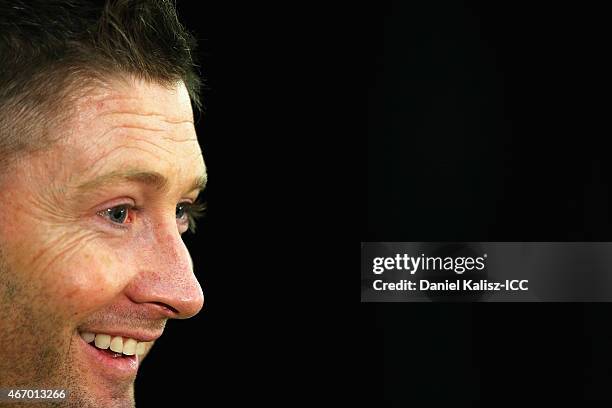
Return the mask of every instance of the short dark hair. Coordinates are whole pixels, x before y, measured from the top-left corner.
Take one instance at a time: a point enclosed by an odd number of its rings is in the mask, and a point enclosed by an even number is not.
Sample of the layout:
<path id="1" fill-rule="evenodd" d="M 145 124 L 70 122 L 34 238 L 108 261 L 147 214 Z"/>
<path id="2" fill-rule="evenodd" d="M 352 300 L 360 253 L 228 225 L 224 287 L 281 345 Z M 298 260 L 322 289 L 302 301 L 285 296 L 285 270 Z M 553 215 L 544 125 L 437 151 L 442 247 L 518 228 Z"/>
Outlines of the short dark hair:
<path id="1" fill-rule="evenodd" d="M 200 80 L 196 62 L 193 54 L 196 43 L 194 37 L 179 23 L 174 3 L 168 0 L 0 0 L 0 169 L 15 153 L 39 150 L 50 143 L 46 136 L 49 126 L 66 118 L 66 106 L 74 95 L 93 83 L 115 76 L 131 76 L 170 87 L 181 80 L 185 83 L 194 107 L 200 109 Z"/>

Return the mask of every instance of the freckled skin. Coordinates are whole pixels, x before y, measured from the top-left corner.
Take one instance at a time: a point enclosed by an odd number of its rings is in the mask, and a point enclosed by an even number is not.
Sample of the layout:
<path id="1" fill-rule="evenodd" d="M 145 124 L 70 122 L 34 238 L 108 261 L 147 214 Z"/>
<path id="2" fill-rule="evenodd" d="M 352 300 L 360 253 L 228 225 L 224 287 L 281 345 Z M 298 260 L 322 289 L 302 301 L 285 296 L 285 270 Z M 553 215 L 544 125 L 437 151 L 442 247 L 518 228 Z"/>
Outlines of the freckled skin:
<path id="1" fill-rule="evenodd" d="M 0 311 L 0 387 L 70 388 L 71 400 L 56 406 L 101 407 L 134 407 L 133 378 L 123 381 L 98 375 L 80 348 L 79 327 L 105 327 L 134 328 L 161 333 L 168 318 L 189 318 L 203 307 L 203 293 L 193 273 L 192 262 L 180 235 L 186 229 L 174 216 L 178 202 L 194 200 L 198 192 L 188 191 L 194 178 L 205 175 L 205 165 L 196 137 L 188 94 L 182 82 L 170 88 L 133 79 L 112 80 L 107 87 L 94 90 L 78 101 L 73 119 L 61 129 L 50 129 L 60 140 L 46 150 L 19 159 L 0 181 Z M 102 174 L 134 167 L 160 173 L 170 181 L 164 190 L 132 182 L 119 182 L 84 194 L 78 187 Z M 127 200 L 138 207 L 126 229 L 118 228 L 100 212 Z"/>

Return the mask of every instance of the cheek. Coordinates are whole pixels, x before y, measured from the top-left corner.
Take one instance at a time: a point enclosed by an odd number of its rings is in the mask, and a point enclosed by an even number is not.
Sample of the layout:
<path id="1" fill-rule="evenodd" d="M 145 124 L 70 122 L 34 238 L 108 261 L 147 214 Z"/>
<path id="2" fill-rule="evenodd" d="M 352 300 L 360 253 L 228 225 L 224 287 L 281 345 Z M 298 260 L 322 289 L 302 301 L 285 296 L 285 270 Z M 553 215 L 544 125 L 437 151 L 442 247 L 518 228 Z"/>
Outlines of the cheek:
<path id="1" fill-rule="evenodd" d="M 53 265 L 54 275 L 57 276 L 56 290 L 52 291 L 53 296 L 60 302 L 68 313 L 75 317 L 81 317 L 101 308 L 110 303 L 119 295 L 135 275 L 135 268 L 131 267 L 131 263 L 113 253 L 106 248 L 90 244 L 87 248 L 83 248 L 68 259 L 59 260 Z"/>
<path id="2" fill-rule="evenodd" d="M 113 301 L 136 274 L 136 269 L 130 255 L 131 251 L 116 251 L 103 244 L 103 240 L 94 233 L 70 231 L 55 235 L 50 239 L 35 241 L 28 241 L 26 246 L 23 241 L 12 248 L 15 269 L 18 273 L 16 278 L 28 284 L 30 295 L 45 303 L 53 313 L 71 319 L 78 319 L 100 308 Z"/>

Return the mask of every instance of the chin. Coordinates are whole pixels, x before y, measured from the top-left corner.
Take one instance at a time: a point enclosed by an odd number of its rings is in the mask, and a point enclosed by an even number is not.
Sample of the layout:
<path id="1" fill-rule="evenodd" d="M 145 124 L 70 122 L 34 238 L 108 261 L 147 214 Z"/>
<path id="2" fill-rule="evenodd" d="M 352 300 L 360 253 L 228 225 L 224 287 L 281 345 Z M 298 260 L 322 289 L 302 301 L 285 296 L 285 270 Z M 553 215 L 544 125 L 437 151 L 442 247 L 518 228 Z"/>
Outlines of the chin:
<path id="1" fill-rule="evenodd" d="M 136 355 L 132 356 L 116 356 L 111 352 L 99 349 L 85 342 L 80 336 L 76 335 L 72 347 L 75 358 L 73 368 L 74 377 L 78 382 L 73 400 L 80 400 L 81 406 L 113 408 L 134 407 L 134 383 L 141 357 Z"/>

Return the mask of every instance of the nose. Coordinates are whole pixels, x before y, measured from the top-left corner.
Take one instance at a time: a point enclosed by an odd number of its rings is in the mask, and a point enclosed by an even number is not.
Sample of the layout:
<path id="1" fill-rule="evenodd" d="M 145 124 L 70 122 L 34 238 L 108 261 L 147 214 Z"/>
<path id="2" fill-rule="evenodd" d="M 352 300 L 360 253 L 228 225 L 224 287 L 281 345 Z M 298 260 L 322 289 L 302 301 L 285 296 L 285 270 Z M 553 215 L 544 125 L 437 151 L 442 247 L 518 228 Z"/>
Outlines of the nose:
<path id="1" fill-rule="evenodd" d="M 137 257 L 139 261 L 138 272 L 125 289 L 125 294 L 135 303 L 144 304 L 149 308 L 160 312 L 164 317 L 171 318 L 184 319 L 194 316 L 202 309 L 204 302 L 202 289 L 193 272 L 193 264 L 189 253 L 174 224 L 167 228 L 159 229 L 155 237 L 146 248 L 141 248 L 141 256 Z"/>

